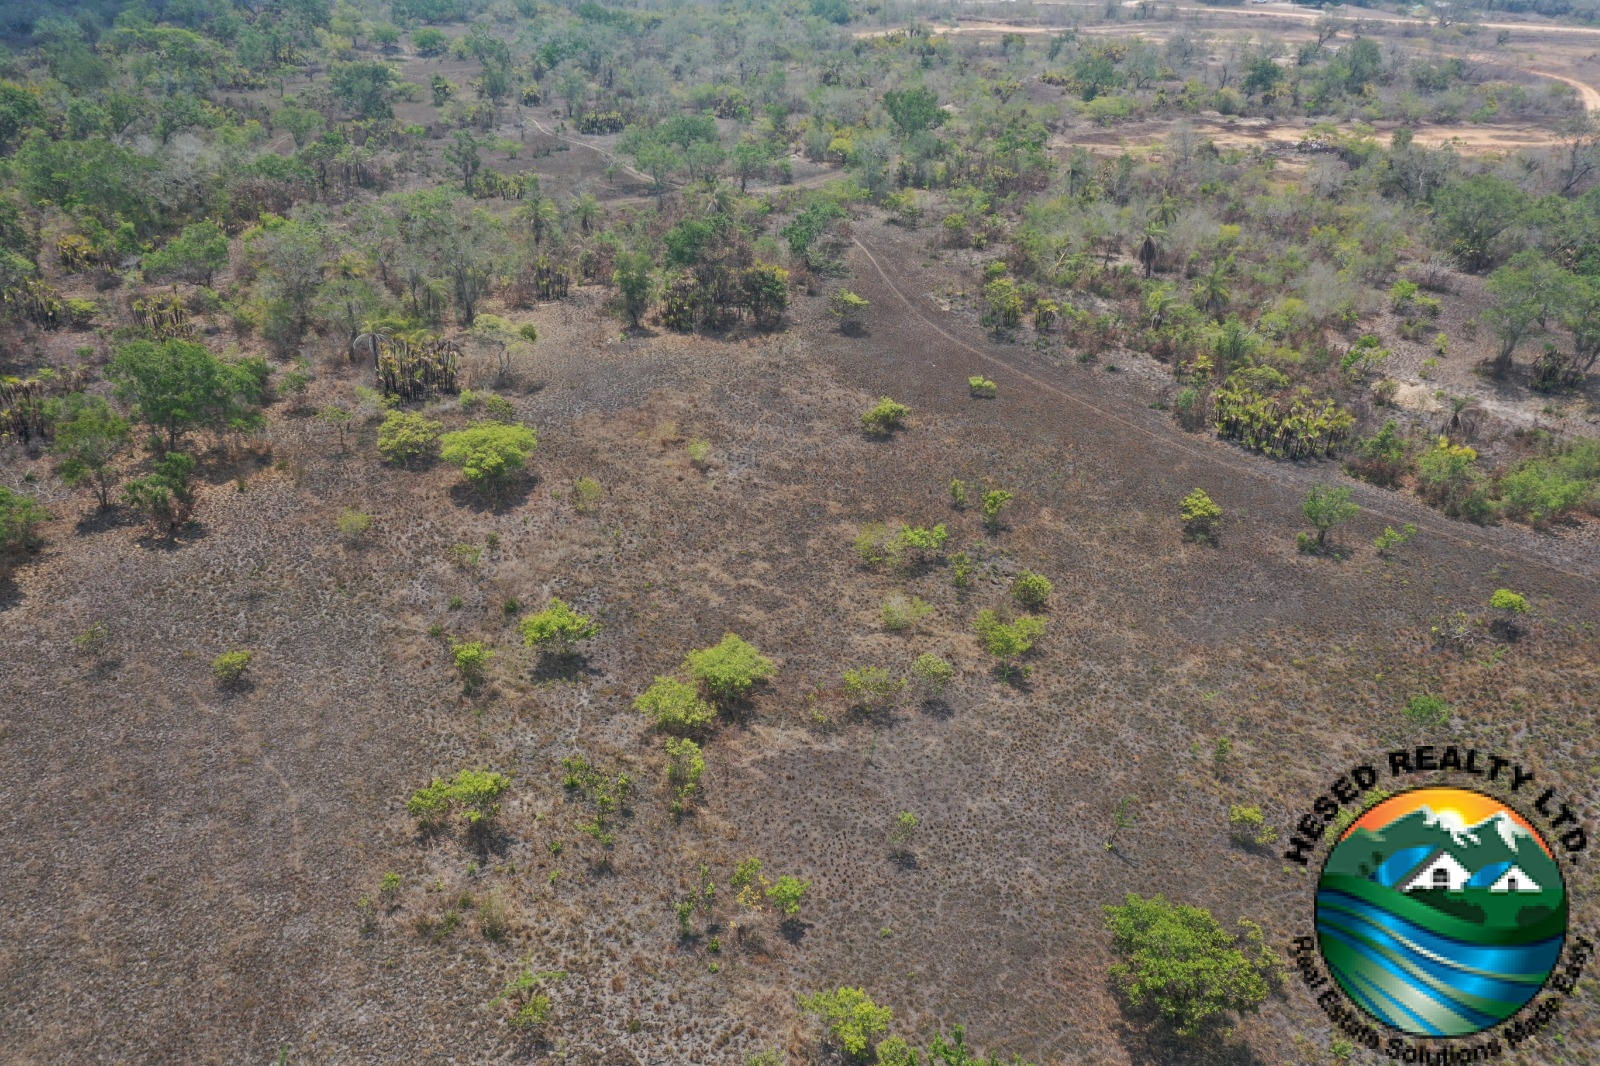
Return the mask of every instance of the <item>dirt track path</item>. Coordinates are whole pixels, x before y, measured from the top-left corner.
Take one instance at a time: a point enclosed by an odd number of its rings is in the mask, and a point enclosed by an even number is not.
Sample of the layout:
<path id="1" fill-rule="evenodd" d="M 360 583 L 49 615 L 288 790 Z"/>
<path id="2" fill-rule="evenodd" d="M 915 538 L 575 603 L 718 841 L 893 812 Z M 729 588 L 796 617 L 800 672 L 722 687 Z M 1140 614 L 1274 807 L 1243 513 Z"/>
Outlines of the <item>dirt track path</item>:
<path id="1" fill-rule="evenodd" d="M 1062 403 L 1084 418 L 1072 420 L 1074 425 L 1092 424 L 1091 447 L 1110 454 L 1114 465 L 1153 450 L 1167 457 L 1156 462 L 1165 471 L 1185 470 L 1184 478 L 1221 475 L 1236 486 L 1251 485 L 1271 499 L 1275 510 L 1298 514 L 1301 498 L 1313 484 L 1335 480 L 1352 488 L 1365 516 L 1396 527 L 1411 522 L 1424 537 L 1493 557 L 1512 556 L 1519 562 L 1588 583 L 1600 583 L 1600 569 L 1583 539 L 1562 540 L 1509 524 L 1484 528 L 1445 519 L 1412 497 L 1374 487 L 1344 475 L 1332 463 L 1290 463 L 1257 458 L 1216 439 L 1183 433 L 1165 417 L 1155 417 L 1126 393 L 1091 378 L 1074 375 L 1069 390 L 1066 372 L 1038 365 L 1027 366 L 1023 348 L 970 343 L 940 326 L 918 303 L 927 280 L 899 267 L 908 258 L 901 250 L 869 246 L 858 237 L 853 242 L 887 293 L 873 293 L 874 316 L 900 318 L 899 329 L 906 326 L 928 338 L 907 377 L 924 376 L 926 362 L 943 352 L 951 358 L 978 359 Z M 1479 558 L 1476 565 L 1494 565 Z"/>

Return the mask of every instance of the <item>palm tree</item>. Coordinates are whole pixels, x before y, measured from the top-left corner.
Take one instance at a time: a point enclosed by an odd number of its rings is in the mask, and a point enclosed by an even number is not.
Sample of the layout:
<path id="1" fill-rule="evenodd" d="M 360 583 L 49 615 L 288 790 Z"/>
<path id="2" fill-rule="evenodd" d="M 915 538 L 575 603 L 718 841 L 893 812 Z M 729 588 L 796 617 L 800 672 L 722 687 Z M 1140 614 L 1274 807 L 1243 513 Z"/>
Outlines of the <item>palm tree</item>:
<path id="1" fill-rule="evenodd" d="M 1228 282 L 1228 276 L 1232 269 L 1235 260 L 1230 255 L 1227 259 L 1214 262 L 1210 270 L 1199 278 L 1194 287 L 1194 296 L 1196 304 L 1214 315 L 1218 314 L 1231 303 L 1232 295 Z"/>

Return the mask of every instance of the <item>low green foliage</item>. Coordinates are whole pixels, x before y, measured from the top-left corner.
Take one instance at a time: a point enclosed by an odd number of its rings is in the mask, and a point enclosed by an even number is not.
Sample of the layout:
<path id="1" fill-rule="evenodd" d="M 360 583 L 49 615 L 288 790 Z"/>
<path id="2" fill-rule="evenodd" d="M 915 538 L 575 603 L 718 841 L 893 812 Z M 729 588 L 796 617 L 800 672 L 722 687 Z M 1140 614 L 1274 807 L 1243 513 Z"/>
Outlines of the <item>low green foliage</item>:
<path id="1" fill-rule="evenodd" d="M 887 397 L 882 397 L 874 407 L 860 417 L 866 433 L 873 436 L 886 437 L 902 427 L 904 420 L 910 413 L 910 408 Z"/>
<path id="2" fill-rule="evenodd" d="M 902 810 L 895 816 L 887 836 L 889 842 L 899 848 L 904 848 L 910 844 L 920 823 L 918 818 L 913 812 Z"/>
<path id="3" fill-rule="evenodd" d="M 591 804 L 594 814 L 592 819 L 577 826 L 580 831 L 592 837 L 603 847 L 610 848 L 614 843 L 612 828 L 612 817 L 622 813 L 633 787 L 632 778 L 624 772 L 609 775 L 598 770 L 581 753 L 562 759 L 563 776 L 562 783 L 564 788 L 579 793 Z"/>
<path id="4" fill-rule="evenodd" d="M 1003 622 L 993 610 L 985 609 L 979 613 L 974 623 L 974 629 L 986 651 L 1000 661 L 1004 673 L 1009 674 L 1011 666 L 1029 652 L 1035 643 L 1045 632 L 1046 624 L 1044 619 L 1033 616 L 1023 616 L 1010 623 Z"/>
<path id="5" fill-rule="evenodd" d="M 1053 590 L 1053 584 L 1045 577 L 1025 570 L 1019 574 L 1013 582 L 1010 590 L 1014 599 L 1024 607 L 1031 610 L 1037 610 L 1045 607 Z"/>
<path id="6" fill-rule="evenodd" d="M 500 811 L 500 800 L 509 789 L 511 782 L 509 776 L 488 770 L 462 769 L 449 780 L 436 777 L 425 787 L 414 792 L 407 803 L 407 812 L 427 826 L 437 826 L 453 813 L 458 813 L 470 827 L 486 826 Z"/>
<path id="7" fill-rule="evenodd" d="M 49 519 L 49 512 L 33 498 L 0 485 L 0 573 L 6 564 L 6 557 L 30 548 L 34 545 L 36 528 Z"/>
<path id="8" fill-rule="evenodd" d="M 749 643 L 730 632 L 714 647 L 691 652 L 684 660 L 684 669 L 699 682 L 708 698 L 715 701 L 730 702 L 746 697 L 756 684 L 769 678 L 776 671 L 774 664 Z"/>
<path id="9" fill-rule="evenodd" d="M 552 598 L 545 610 L 523 617 L 519 625 L 525 646 L 531 647 L 563 657 L 571 655 L 577 642 L 592 639 L 602 631 L 601 624 L 574 610 L 560 598 Z"/>
<path id="10" fill-rule="evenodd" d="M 798 917 L 805 896 L 812 883 L 789 875 L 782 875 L 766 891 L 766 897 L 779 911 L 786 921 Z"/>
<path id="11" fill-rule="evenodd" d="M 566 971 L 549 971 L 536 973 L 530 968 L 522 969 L 489 1004 L 491 1008 L 507 1005 L 511 1012 L 506 1021 L 513 1029 L 532 1030 L 541 1028 L 549 1022 L 553 1011 L 552 1002 L 548 994 L 541 990 L 545 982 L 560 980 L 566 976 Z"/>
<path id="12" fill-rule="evenodd" d="M 924 653 L 913 661 L 910 672 L 912 682 L 923 696 L 930 699 L 939 697 L 955 677 L 956 670 L 953 664 L 940 656 L 930 653 Z"/>
<path id="13" fill-rule="evenodd" d="M 949 490 L 952 506 L 958 509 L 964 509 L 967 503 L 967 485 L 960 479 L 952 479 L 949 486 Z"/>
<path id="14" fill-rule="evenodd" d="M 1415 465 L 1413 457 L 1414 449 L 1413 444 L 1400 434 L 1397 424 L 1389 419 L 1374 436 L 1356 442 L 1345 464 L 1351 474 L 1378 485 L 1388 487 L 1396 487 Z"/>
<path id="15" fill-rule="evenodd" d="M 870 713 L 886 711 L 892 707 L 898 694 L 906 687 L 906 681 L 895 677 L 887 670 L 879 667 L 865 666 L 846 670 L 843 676 L 844 692 L 852 707 Z"/>
<path id="16" fill-rule="evenodd" d="M 1270 844 L 1276 839 L 1277 833 L 1265 824 L 1265 817 L 1260 807 L 1252 806 L 1230 805 L 1229 826 L 1230 837 L 1238 844 L 1265 846 Z"/>
<path id="17" fill-rule="evenodd" d="M 702 698 L 695 687 L 668 677 L 657 677 L 652 685 L 634 700 L 634 708 L 649 717 L 655 727 L 671 733 L 682 734 L 694 733 L 704 729 L 715 721 L 716 709 Z"/>
<path id="18" fill-rule="evenodd" d="M 959 589 L 967 588 L 971 584 L 972 562 L 967 552 L 957 552 L 951 558 L 953 584 Z"/>
<path id="19" fill-rule="evenodd" d="M 994 398 L 997 394 L 997 387 L 995 382 L 980 375 L 975 375 L 968 378 L 969 392 L 975 398 Z"/>
<path id="20" fill-rule="evenodd" d="M 1014 498 L 1014 494 L 1004 490 L 990 490 L 982 496 L 982 511 L 984 524 L 990 532 L 996 532 L 1000 527 L 1000 516 L 1002 508 Z"/>
<path id="21" fill-rule="evenodd" d="M 1220 1027 L 1229 1012 L 1255 1012 L 1269 993 L 1268 979 L 1279 965 L 1261 941 L 1259 928 L 1243 920 L 1245 942 L 1227 933 L 1206 909 L 1173 904 L 1160 895 L 1146 899 L 1129 892 L 1123 905 L 1104 907 L 1115 953 L 1121 960 L 1110 968 L 1111 976 L 1133 1007 L 1151 1009 L 1181 1037 L 1196 1039 Z"/>
<path id="22" fill-rule="evenodd" d="M 1492 595 L 1489 602 L 1491 608 L 1515 614 L 1524 614 L 1528 612 L 1529 606 L 1525 597 L 1520 594 L 1508 589 L 1501 588 L 1496 590 Z"/>
<path id="23" fill-rule="evenodd" d="M 692 740 L 685 738 L 668 738 L 665 743 L 665 749 L 669 760 L 667 777 L 670 796 L 670 810 L 675 815 L 680 815 L 693 804 L 701 777 L 705 769 L 705 762 L 700 746 Z"/>
<path id="24" fill-rule="evenodd" d="M 453 643 L 451 647 L 453 663 L 464 684 L 470 689 L 482 683 L 489 660 L 494 657 L 495 652 L 487 647 L 483 642 L 467 642 Z"/>
<path id="25" fill-rule="evenodd" d="M 233 650 L 221 654 L 213 660 L 211 666 L 213 677 L 222 684 L 232 684 L 241 681 L 255 657 L 250 650 Z"/>
<path id="26" fill-rule="evenodd" d="M 157 461 L 150 475 L 128 481 L 123 488 L 123 499 L 126 504 L 143 515 L 154 531 L 171 538 L 188 523 L 194 512 L 196 498 L 191 479 L 196 463 L 194 457 L 181 452 L 171 451 Z"/>
<path id="27" fill-rule="evenodd" d="M 353 545 L 361 543 L 372 529 L 373 520 L 371 515 L 347 507 L 341 512 L 336 521 L 336 526 L 340 537 L 346 544 Z"/>
<path id="28" fill-rule="evenodd" d="M 846 289 L 840 288 L 830 296 L 828 307 L 831 314 L 840 321 L 842 329 L 851 330 L 859 327 L 870 304 L 866 299 Z"/>
<path id="29" fill-rule="evenodd" d="M 824 1023 L 832 1040 L 848 1055 L 864 1060 L 870 1047 L 886 1033 L 893 1016 L 891 1008 L 880 1007 L 860 988 L 841 987 L 836 990 L 800 997 L 799 1004 L 801 1010 L 818 1018 Z"/>
<path id="30" fill-rule="evenodd" d="M 1490 497 L 1488 480 L 1478 467 L 1476 450 L 1466 445 L 1454 445 L 1441 436 L 1434 447 L 1423 452 L 1417 460 L 1417 490 L 1425 501 L 1452 517 L 1486 524 L 1493 516 L 1494 510 Z"/>
<path id="31" fill-rule="evenodd" d="M 460 468 L 467 482 L 475 487 L 497 489 L 505 487 L 521 474 L 528 458 L 537 446 L 537 439 L 533 430 L 525 426 L 493 422 L 482 422 L 443 436 L 440 440 L 440 456 L 443 461 Z"/>
<path id="32" fill-rule="evenodd" d="M 1451 712 L 1450 706 L 1440 697 L 1430 694 L 1419 694 L 1408 698 L 1402 712 L 1404 717 L 1409 724 L 1417 728 L 1440 729 L 1448 724 Z"/>
<path id="33" fill-rule="evenodd" d="M 1503 509 L 1508 516 L 1526 521 L 1538 527 L 1560 519 L 1577 510 L 1586 510 L 1592 514 L 1600 514 L 1600 441 L 1586 438 L 1550 455 L 1526 460 L 1513 465 L 1502 477 L 1498 486 Z"/>
<path id="34" fill-rule="evenodd" d="M 1184 527 L 1185 535 L 1195 540 L 1214 540 L 1223 514 L 1221 507 L 1214 502 L 1205 491 L 1197 487 L 1180 501 L 1180 518 Z"/>
<path id="35" fill-rule="evenodd" d="M 894 595 L 884 602 L 881 609 L 882 625 L 887 630 L 897 632 L 913 628 L 934 609 L 919 597 L 913 596 L 908 599 L 902 595 Z"/>
<path id="36" fill-rule="evenodd" d="M 574 484 L 572 495 L 574 509 L 580 513 L 586 513 L 592 509 L 595 503 L 599 501 L 605 492 L 598 480 L 588 477 L 580 477 Z"/>
<path id="37" fill-rule="evenodd" d="M 1394 549 L 1408 542 L 1417 533 L 1417 527 L 1411 523 L 1405 523 L 1400 531 L 1396 531 L 1392 526 L 1385 526 L 1383 532 L 1374 540 L 1374 547 L 1378 555 L 1388 557 Z"/>
<path id="38" fill-rule="evenodd" d="M 436 454 L 443 423 L 428 420 L 420 414 L 400 411 L 390 411 L 378 428 L 377 447 L 383 461 L 405 466 L 430 458 Z"/>
<path id="39" fill-rule="evenodd" d="M 697 466 L 705 465 L 710 455 L 711 449 L 709 442 L 703 439 L 697 438 L 690 440 L 685 447 L 685 451 L 691 462 Z"/>

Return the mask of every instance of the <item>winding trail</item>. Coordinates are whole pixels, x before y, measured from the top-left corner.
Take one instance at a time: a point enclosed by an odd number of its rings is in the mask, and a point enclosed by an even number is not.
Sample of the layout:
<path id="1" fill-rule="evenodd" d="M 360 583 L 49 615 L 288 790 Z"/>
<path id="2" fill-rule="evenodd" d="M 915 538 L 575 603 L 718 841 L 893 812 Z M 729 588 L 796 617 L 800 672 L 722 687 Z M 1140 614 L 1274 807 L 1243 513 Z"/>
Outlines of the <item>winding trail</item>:
<path id="1" fill-rule="evenodd" d="M 968 356 L 997 368 L 1093 418 L 1097 426 L 1114 427 L 1167 453 L 1179 453 L 1200 465 L 1222 470 L 1293 496 L 1293 505 L 1314 484 L 1326 481 L 1332 471 L 1322 464 L 1302 464 L 1250 458 L 1233 446 L 1218 441 L 1186 435 L 1165 421 L 1157 423 L 1128 416 L 1133 412 L 1119 396 L 1096 397 L 1098 403 L 1066 389 L 1019 365 L 1023 361 L 1001 347 L 981 348 L 945 331 L 901 288 L 916 285 L 917 279 L 901 274 L 898 281 L 860 237 L 851 240 L 884 285 L 920 327 Z M 1517 557 L 1522 562 L 1587 583 L 1600 583 L 1600 568 L 1573 557 L 1587 551 L 1586 545 L 1562 542 L 1512 525 L 1480 528 L 1445 519 L 1413 498 L 1371 486 L 1340 473 L 1340 483 L 1352 489 L 1364 513 L 1395 526 L 1411 523 L 1421 532 L 1464 549 Z M 923 354 L 931 354 L 940 346 L 936 340 Z"/>

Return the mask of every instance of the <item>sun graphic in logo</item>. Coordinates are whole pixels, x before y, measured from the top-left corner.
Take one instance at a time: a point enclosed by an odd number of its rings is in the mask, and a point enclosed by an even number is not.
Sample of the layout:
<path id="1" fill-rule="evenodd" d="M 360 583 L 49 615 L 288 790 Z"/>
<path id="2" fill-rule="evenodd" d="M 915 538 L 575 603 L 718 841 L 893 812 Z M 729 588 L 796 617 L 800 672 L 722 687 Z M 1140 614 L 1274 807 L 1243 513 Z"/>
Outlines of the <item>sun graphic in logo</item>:
<path id="1" fill-rule="evenodd" d="M 1429 787 L 1410 790 L 1378 803 L 1355 820 L 1330 852 L 1318 883 L 1316 921 L 1321 954 L 1335 980 L 1353 1001 L 1385 1025 L 1411 1035 L 1442 1037 L 1471 1036 L 1506 1021 L 1539 992 L 1559 959 L 1567 931 L 1568 904 L 1561 871 L 1545 841 L 1525 819 L 1497 799 L 1466 789 Z"/>

